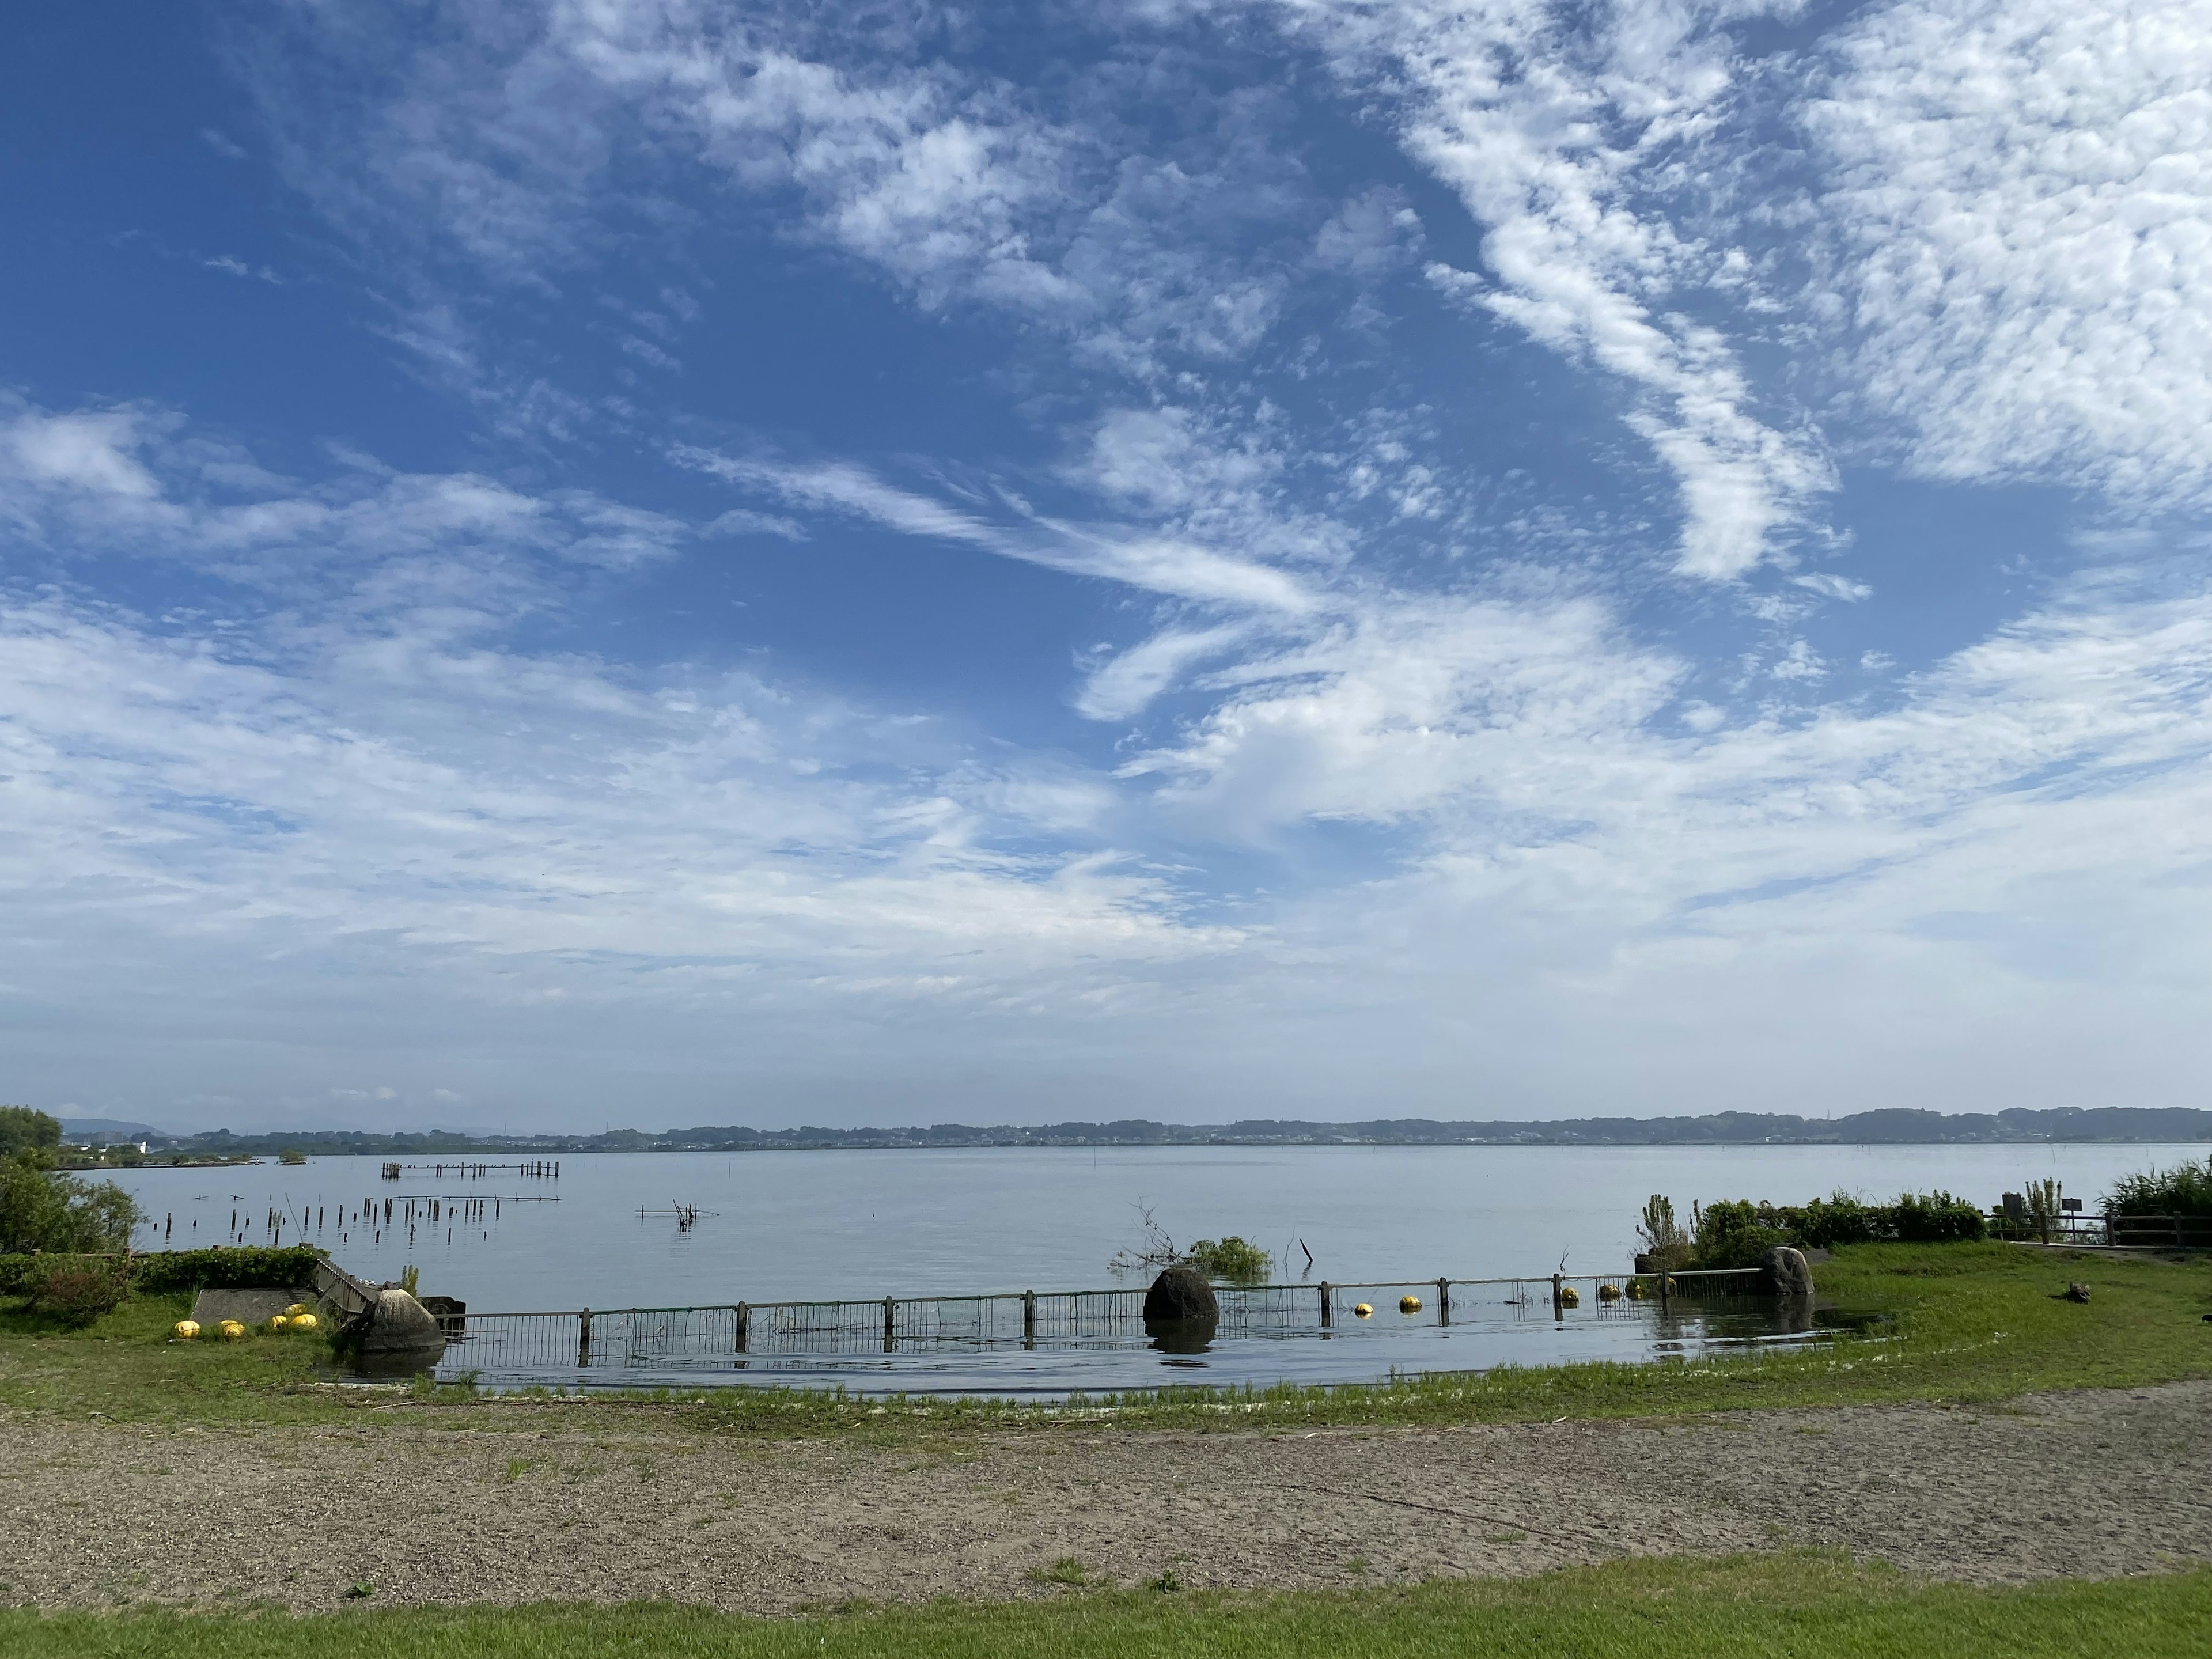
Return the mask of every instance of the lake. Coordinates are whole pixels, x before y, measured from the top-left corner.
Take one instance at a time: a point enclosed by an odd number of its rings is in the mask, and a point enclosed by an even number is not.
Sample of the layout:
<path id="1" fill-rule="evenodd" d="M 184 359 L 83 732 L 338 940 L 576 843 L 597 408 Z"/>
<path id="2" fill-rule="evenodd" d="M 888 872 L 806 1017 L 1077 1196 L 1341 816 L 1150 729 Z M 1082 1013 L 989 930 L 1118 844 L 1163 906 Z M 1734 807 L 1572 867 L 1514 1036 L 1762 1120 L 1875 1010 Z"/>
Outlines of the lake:
<path id="1" fill-rule="evenodd" d="M 2029 1179 L 2055 1177 L 2092 1208 L 2117 1176 L 2203 1155 L 2196 1146 L 1960 1146 L 1097 1148 L 568 1155 L 557 1182 L 496 1168 L 474 1179 L 411 1167 L 398 1182 L 380 1179 L 380 1158 L 313 1158 L 306 1165 L 119 1171 L 116 1177 L 153 1217 L 140 1248 L 222 1243 L 234 1210 L 248 1218 L 242 1243 L 264 1243 L 270 1208 L 289 1218 L 282 1236 L 325 1245 L 348 1270 L 374 1282 L 418 1264 L 423 1290 L 465 1299 L 472 1312 L 644 1307 L 1108 1286 L 1114 1253 L 1139 1241 L 1142 1206 L 1179 1244 L 1235 1232 L 1277 1254 L 1288 1279 L 1370 1280 L 1496 1278 L 1625 1272 L 1635 1249 L 1634 1224 L 1647 1194 L 1668 1193 L 1686 1219 L 1692 1200 L 1741 1197 L 1795 1203 L 1841 1188 L 1874 1198 L 1942 1187 L 1986 1207 Z M 1329 1376 L 1495 1364 L 1501 1353 L 1540 1363 L 1559 1336 L 1548 1322 L 1511 1319 L 1478 1344 L 1475 1331 L 1397 1336 L 1325 1361 Z M 1307 1374 L 1312 1345 L 1273 1344 L 1231 1367 L 1241 1379 Z M 364 1202 L 417 1206 L 415 1225 L 365 1226 L 351 1218 Z M 1642 1352 L 1656 1339 L 1648 1330 L 1600 1341 Z M 698 1207 L 690 1229 L 665 1212 L 681 1205 Z M 1525 1327 L 1543 1338 L 1516 1346 L 1508 1338 Z M 462 1221 L 456 1206 L 473 1200 L 483 1216 Z M 882 1357 L 849 1363 L 881 1370 Z"/>

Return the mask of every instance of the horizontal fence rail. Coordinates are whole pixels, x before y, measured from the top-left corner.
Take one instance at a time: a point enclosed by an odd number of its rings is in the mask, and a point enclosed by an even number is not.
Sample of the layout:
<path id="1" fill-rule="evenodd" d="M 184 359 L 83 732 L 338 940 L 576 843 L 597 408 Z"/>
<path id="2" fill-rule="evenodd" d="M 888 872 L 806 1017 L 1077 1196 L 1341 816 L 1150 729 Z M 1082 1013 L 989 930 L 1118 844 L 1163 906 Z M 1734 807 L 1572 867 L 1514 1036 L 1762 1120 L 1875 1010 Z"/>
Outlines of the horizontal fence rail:
<path id="1" fill-rule="evenodd" d="M 500 1373 L 728 1366 L 756 1358 L 1044 1347 L 1126 1346 L 1147 1336 L 1142 1287 L 1109 1290 L 1018 1291 L 916 1297 L 744 1303 L 721 1305 L 597 1310 L 469 1313 L 441 1320 L 450 1340 L 447 1368 Z M 1740 1297 L 1763 1276 L 1748 1268 L 1639 1275 L 1407 1280 L 1215 1287 L 1220 1317 L 1209 1334 L 1217 1339 L 1352 1335 L 1360 1331 L 1446 1325 L 1474 1316 L 1517 1322 L 1641 1318 L 1638 1307 Z M 1401 1311 L 1401 1296 L 1416 1297 L 1419 1306 Z"/>
<path id="2" fill-rule="evenodd" d="M 2166 1216 L 2124 1214 L 2088 1214 L 2075 1211 L 2041 1217 L 1993 1211 L 1988 1223 L 1992 1236 L 2010 1241 L 2139 1248 L 2212 1248 L 2212 1216 Z"/>

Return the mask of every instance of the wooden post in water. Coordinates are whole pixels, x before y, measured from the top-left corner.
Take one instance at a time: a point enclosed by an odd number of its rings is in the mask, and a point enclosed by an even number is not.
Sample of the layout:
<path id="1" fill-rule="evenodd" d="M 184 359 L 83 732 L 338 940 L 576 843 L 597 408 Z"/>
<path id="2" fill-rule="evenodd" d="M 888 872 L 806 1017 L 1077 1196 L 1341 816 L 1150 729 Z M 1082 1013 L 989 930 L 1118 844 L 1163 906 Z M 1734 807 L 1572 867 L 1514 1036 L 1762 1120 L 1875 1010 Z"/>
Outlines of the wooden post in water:
<path id="1" fill-rule="evenodd" d="M 1450 1323 L 1450 1305 L 1448 1278 L 1440 1277 L 1437 1282 L 1437 1297 L 1440 1324 L 1447 1326 Z"/>
<path id="2" fill-rule="evenodd" d="M 735 1307 L 735 1352 L 744 1352 L 748 1347 L 750 1309 L 748 1304 L 741 1303 Z"/>
<path id="3" fill-rule="evenodd" d="M 896 1338 L 896 1304 L 893 1297 L 887 1296 L 884 1298 L 884 1341 L 885 1352 L 894 1351 Z"/>
<path id="4" fill-rule="evenodd" d="M 1036 1319 L 1036 1293 L 1032 1290 L 1023 1292 L 1023 1335 L 1025 1346 L 1034 1346 Z"/>
<path id="5" fill-rule="evenodd" d="M 587 1307 L 580 1313 L 580 1329 L 578 1362 L 580 1368 L 590 1365 L 592 1318 L 592 1311 Z"/>
<path id="6" fill-rule="evenodd" d="M 1564 1308 L 1562 1295 L 1563 1275 L 1556 1273 L 1552 1277 L 1552 1300 L 1555 1318 L 1563 1318 Z"/>
<path id="7" fill-rule="evenodd" d="M 1331 1327 L 1332 1316 L 1331 1287 L 1328 1280 L 1322 1280 L 1319 1285 L 1320 1324 L 1324 1330 Z"/>

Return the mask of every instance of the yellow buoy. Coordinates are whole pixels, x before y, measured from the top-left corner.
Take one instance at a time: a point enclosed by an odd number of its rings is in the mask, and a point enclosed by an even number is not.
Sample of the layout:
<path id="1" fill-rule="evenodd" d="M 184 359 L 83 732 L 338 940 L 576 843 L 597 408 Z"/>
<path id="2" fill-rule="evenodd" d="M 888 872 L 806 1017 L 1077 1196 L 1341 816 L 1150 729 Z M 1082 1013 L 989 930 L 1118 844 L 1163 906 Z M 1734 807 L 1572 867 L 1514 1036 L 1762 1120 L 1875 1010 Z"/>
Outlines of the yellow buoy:
<path id="1" fill-rule="evenodd" d="M 1363 1319 L 1370 1317 L 1374 1311 L 1371 1304 L 1363 1302 L 1354 1307 L 1353 1311 L 1356 1316 Z"/>
<path id="2" fill-rule="evenodd" d="M 173 1334 L 175 1340 L 187 1341 L 196 1340 L 200 1333 L 201 1328 L 198 1322 L 190 1319 L 179 1321 L 173 1328 Z"/>
<path id="3" fill-rule="evenodd" d="M 1600 1300 L 1608 1302 L 1620 1299 L 1622 1294 L 1620 1287 L 1609 1282 L 1600 1285 L 1598 1293 Z"/>
<path id="4" fill-rule="evenodd" d="M 1419 1297 L 1410 1293 L 1401 1297 L 1399 1305 L 1401 1314 L 1409 1315 L 1419 1314 L 1422 1310 L 1422 1303 Z"/>
<path id="5" fill-rule="evenodd" d="M 1570 1285 L 1561 1287 L 1559 1294 L 1560 1302 L 1563 1306 L 1572 1307 L 1579 1305 L 1579 1293 L 1577 1288 Z"/>
<path id="6" fill-rule="evenodd" d="M 1635 1279 L 1629 1281 L 1626 1294 L 1630 1299 L 1644 1299 L 1647 1293 L 1640 1279 Z"/>
<path id="7" fill-rule="evenodd" d="M 291 1318 L 289 1328 L 295 1331 L 311 1331 L 317 1328 L 319 1322 L 316 1316 L 312 1313 L 302 1313 Z"/>
<path id="8" fill-rule="evenodd" d="M 289 1318 L 295 1318 L 309 1312 L 307 1305 L 299 1303 L 295 1303 L 283 1310 L 284 1316 Z"/>
<path id="9" fill-rule="evenodd" d="M 280 1314 L 271 1316 L 268 1322 L 269 1328 L 272 1332 L 281 1333 L 288 1328 L 289 1322 L 286 1316 Z"/>
<path id="10" fill-rule="evenodd" d="M 234 1320 L 226 1320 L 220 1322 L 218 1328 L 221 1337 L 226 1341 L 235 1341 L 242 1340 L 246 1335 L 246 1328 L 240 1322 Z"/>

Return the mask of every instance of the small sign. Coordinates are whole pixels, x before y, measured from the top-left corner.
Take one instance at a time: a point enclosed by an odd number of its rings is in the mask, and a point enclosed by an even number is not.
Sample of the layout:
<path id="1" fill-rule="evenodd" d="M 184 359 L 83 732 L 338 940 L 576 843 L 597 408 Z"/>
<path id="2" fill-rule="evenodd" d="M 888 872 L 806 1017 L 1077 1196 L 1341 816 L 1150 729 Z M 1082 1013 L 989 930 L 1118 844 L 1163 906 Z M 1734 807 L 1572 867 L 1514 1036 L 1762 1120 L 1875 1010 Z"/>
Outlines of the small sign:
<path id="1" fill-rule="evenodd" d="M 2061 1199 L 2061 1211 L 2070 1212 L 2080 1212 L 2082 1208 L 2082 1200 L 2076 1199 Z"/>

